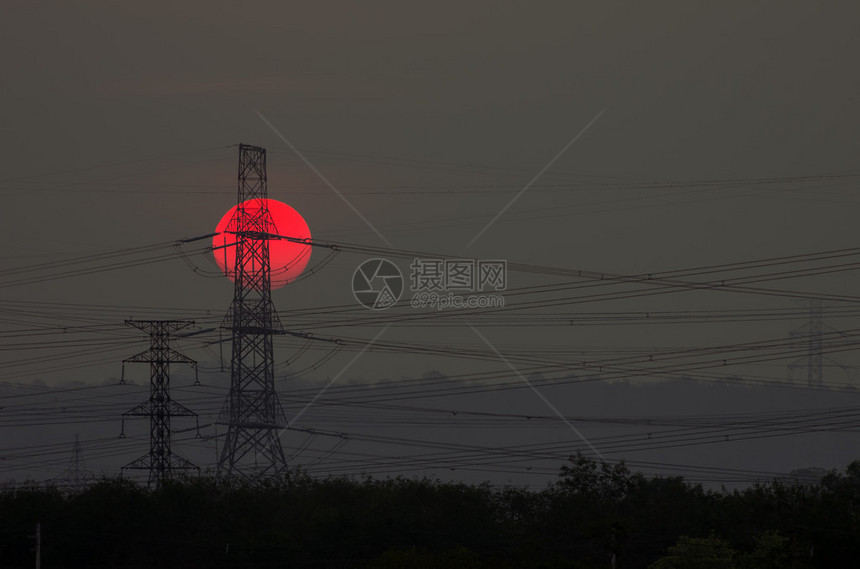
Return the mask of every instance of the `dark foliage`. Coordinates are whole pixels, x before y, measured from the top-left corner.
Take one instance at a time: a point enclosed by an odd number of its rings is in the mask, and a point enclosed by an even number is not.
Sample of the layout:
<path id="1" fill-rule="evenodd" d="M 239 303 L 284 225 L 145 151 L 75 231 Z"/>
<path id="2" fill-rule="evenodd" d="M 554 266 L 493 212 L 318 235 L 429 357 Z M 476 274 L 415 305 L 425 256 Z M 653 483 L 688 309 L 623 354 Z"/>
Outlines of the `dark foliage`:
<path id="1" fill-rule="evenodd" d="M 709 492 L 680 478 L 647 478 L 624 467 L 574 457 L 562 469 L 558 482 L 540 492 L 402 478 L 385 480 L 338 478 L 315 480 L 298 473 L 259 485 L 221 485 L 209 477 L 173 481 L 151 491 L 121 479 L 105 479 L 77 494 L 33 485 L 0 490 L 0 568 L 33 567 L 32 535 L 37 521 L 42 525 L 42 566 L 57 568 L 242 568 L 261 567 L 385 569 L 392 568 L 608 568 L 613 555 L 618 568 L 724 567 L 742 569 L 789 567 L 806 568 L 853 566 L 860 553 L 860 461 L 850 464 L 844 473 L 832 472 L 816 484 L 770 482 L 736 492 Z"/>

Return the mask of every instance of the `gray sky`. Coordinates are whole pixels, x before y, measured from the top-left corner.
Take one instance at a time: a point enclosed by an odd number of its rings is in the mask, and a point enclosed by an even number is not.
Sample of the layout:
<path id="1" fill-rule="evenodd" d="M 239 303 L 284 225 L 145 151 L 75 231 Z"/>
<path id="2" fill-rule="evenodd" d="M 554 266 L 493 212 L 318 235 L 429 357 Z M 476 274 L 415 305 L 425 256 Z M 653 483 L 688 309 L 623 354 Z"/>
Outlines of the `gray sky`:
<path id="1" fill-rule="evenodd" d="M 125 318 L 195 318 L 204 326 L 216 326 L 233 296 L 229 281 L 199 275 L 215 267 L 206 255 L 177 260 L 23 285 L 10 269 L 207 234 L 235 201 L 237 142 L 268 148 L 270 197 L 289 203 L 305 216 L 315 239 L 385 246 L 381 239 L 259 117 L 256 110 L 292 143 L 395 248 L 629 275 L 756 260 L 852 247 L 856 208 L 858 132 L 857 5 L 852 2 L 729 2 L 705 4 L 684 2 L 505 2 L 257 4 L 216 3 L 6 3 L 0 27 L 0 58 L 2 238 L 2 379 L 16 395 L 34 382 L 99 384 L 119 377 L 120 361 L 145 347 L 145 338 L 120 326 Z M 481 313 L 467 318 L 516 369 L 528 357 L 567 362 L 571 367 L 543 379 L 590 375 L 572 364 L 675 350 L 782 339 L 804 323 L 803 307 L 789 298 L 770 295 L 675 291 L 670 294 L 535 308 L 498 322 Z M 554 412 L 503 361 L 368 351 L 344 371 L 358 349 L 350 347 L 328 357 L 328 345 L 316 343 L 282 374 L 298 373 L 303 395 L 288 404 L 288 417 L 335 375 L 340 378 L 324 398 L 350 397 L 341 384 L 503 371 L 518 390 L 406 400 L 403 404 L 523 415 Z M 388 322 L 379 314 L 350 308 L 350 325 L 333 326 L 322 310 L 300 315 L 299 310 L 355 304 L 350 287 L 352 272 L 367 256 L 339 253 L 317 274 L 274 293 L 285 325 L 326 336 L 369 340 Z M 733 468 L 780 471 L 814 464 L 837 468 L 853 458 L 856 439 L 817 455 L 819 445 L 788 438 L 794 458 L 762 457 L 760 446 L 734 453 Z M 105 394 L 106 406 L 88 411 L 105 423 L 64 423 L 61 437 L 35 424 L 1 432 L 4 450 L 28 443 L 67 445 L 73 429 L 98 437 L 115 430 L 109 419 L 137 399 Z M 437 319 L 422 327 L 395 324 L 378 340 L 495 353 L 461 319 L 446 327 Z M 605 313 L 587 326 L 551 326 L 550 317 L 573 313 L 745 310 L 747 320 L 689 318 L 656 325 L 609 320 Z M 201 362 L 201 379 L 215 390 L 209 399 L 189 394 L 203 414 L 216 412 L 226 376 L 218 372 L 214 331 L 180 348 Z M 761 284 L 818 295 L 853 295 L 859 283 L 855 272 L 843 271 Z M 802 345 L 788 358 L 732 368 L 724 374 L 740 385 L 786 380 L 786 363 L 805 354 Z M 854 399 L 775 398 L 772 385 L 754 392 L 763 413 L 848 405 Z M 359 434 L 373 411 L 354 408 L 344 415 L 307 412 L 304 427 Z M 726 455 L 695 445 L 675 454 L 644 450 L 614 458 L 727 465 Z M 344 461 L 361 446 L 354 440 L 329 454 L 332 444 L 321 436 L 308 447 L 322 474 L 362 463 Z M 508 445 L 515 423 L 463 430 L 464 442 L 479 446 Z M 590 415 L 576 386 L 555 393 L 547 382 L 547 397 L 564 416 Z M 601 111 L 599 118 L 464 254 L 464 247 Z M 706 415 L 683 394 L 667 390 L 658 416 Z M 825 306 L 829 324 L 843 331 L 858 328 L 852 302 L 833 301 Z M 422 424 L 403 421 L 409 439 L 447 440 L 433 414 Z M 575 279 L 511 271 L 508 288 L 558 284 Z M 141 441 L 93 462 L 107 471 L 146 449 Z M 561 420 L 528 441 L 580 440 Z M 542 481 L 510 464 L 504 474 L 481 469 L 475 475 L 535 483 Z M 278 345 L 277 361 L 291 359 L 303 342 L 284 339 Z M 827 385 L 843 387 L 852 377 L 838 368 L 826 368 Z M 402 455 L 403 446 L 379 444 L 366 452 L 377 457 Z M 96 325 L 97 332 L 60 336 L 55 327 Z M 576 423 L 583 436 L 599 439 L 606 427 Z M 21 414 L 59 396 L 40 395 L 14 411 Z M 5 473 L 42 472 L 23 458 Z M 713 415 L 733 414 L 731 397 L 713 405 Z M 860 363 L 851 350 L 832 355 L 847 366 Z M 508 306 L 553 295 L 508 296 Z M 300 448 L 304 435 L 289 433 L 285 446 Z M 385 315 L 415 315 L 410 307 L 396 307 Z M 600 416 L 613 419 L 613 406 L 599 404 Z M 623 407 L 625 413 L 648 417 L 648 409 Z M 103 262 L 140 259 L 131 252 Z M 325 250 L 316 249 L 310 265 L 323 261 Z M 392 423 L 406 412 L 388 408 Z M 789 267 L 813 270 L 821 261 Z M 774 310 L 752 320 L 749 311 Z M 35 328 L 45 336 L 20 336 Z M 187 452 L 209 452 L 207 443 Z M 288 398 L 292 383 L 278 388 Z"/>

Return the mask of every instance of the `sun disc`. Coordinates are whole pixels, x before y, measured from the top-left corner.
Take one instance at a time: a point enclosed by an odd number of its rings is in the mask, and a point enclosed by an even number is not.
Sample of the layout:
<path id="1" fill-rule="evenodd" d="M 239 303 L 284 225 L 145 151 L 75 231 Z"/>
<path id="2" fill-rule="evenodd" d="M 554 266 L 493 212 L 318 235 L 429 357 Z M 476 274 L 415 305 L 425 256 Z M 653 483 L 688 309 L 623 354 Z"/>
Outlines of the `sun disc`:
<path id="1" fill-rule="evenodd" d="M 306 243 L 299 243 L 285 239 L 269 239 L 269 247 L 271 282 L 272 289 L 277 289 L 295 280 L 307 266 L 311 255 L 311 246 Z M 236 249 L 235 244 L 236 218 L 237 205 L 224 214 L 216 227 L 216 234 L 213 238 L 213 252 L 216 262 L 223 273 L 231 280 L 235 280 Z M 264 199 L 265 205 L 269 211 L 273 225 L 271 232 L 281 236 L 310 241 L 311 234 L 307 224 L 301 215 L 294 209 L 285 203 L 271 199 Z M 260 207 L 260 199 L 244 202 L 245 207 L 256 209 Z M 249 258 L 244 266 L 245 272 L 252 272 L 256 269 Z"/>

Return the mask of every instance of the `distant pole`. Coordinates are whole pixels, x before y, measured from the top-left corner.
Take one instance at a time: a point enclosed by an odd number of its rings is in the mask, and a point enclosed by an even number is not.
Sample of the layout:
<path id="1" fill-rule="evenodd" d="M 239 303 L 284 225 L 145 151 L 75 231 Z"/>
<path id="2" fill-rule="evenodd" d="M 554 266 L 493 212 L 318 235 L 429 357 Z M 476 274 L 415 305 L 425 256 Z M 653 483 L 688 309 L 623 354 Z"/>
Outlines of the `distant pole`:
<path id="1" fill-rule="evenodd" d="M 36 548 L 35 546 L 36 551 L 35 568 L 40 569 L 41 555 L 41 526 L 40 522 L 37 522 L 36 527 Z"/>
<path id="2" fill-rule="evenodd" d="M 82 482 L 81 478 L 80 467 L 79 453 L 80 449 L 79 444 L 79 434 L 76 432 L 73 454 L 74 465 L 73 472 L 73 486 L 75 490 L 79 490 Z"/>

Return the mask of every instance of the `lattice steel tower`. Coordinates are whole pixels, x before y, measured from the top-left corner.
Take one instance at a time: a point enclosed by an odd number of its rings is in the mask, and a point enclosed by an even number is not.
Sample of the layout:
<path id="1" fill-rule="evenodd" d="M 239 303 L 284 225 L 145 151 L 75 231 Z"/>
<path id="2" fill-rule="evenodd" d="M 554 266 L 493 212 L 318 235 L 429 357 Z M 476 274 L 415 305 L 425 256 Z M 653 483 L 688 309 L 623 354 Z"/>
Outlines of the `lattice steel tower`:
<path id="1" fill-rule="evenodd" d="M 288 425 L 274 385 L 273 334 L 284 333 L 271 300 L 271 284 L 269 242 L 275 235 L 276 229 L 267 205 L 266 150 L 255 146 L 239 145 L 238 206 L 228 229 L 235 237 L 234 299 L 224 324 L 232 333 L 231 381 L 229 394 L 217 422 L 228 426 L 218 464 L 218 476 L 222 479 L 252 480 L 264 477 L 278 477 L 286 472 L 287 465 L 278 432 Z"/>
<path id="2" fill-rule="evenodd" d="M 822 388 L 824 384 L 824 376 L 825 368 L 839 368 L 850 380 L 856 371 L 853 366 L 846 366 L 831 358 L 824 355 L 825 351 L 825 336 L 831 341 L 849 337 L 846 333 L 834 328 L 823 321 L 824 310 L 820 299 L 810 299 L 804 303 L 808 308 L 809 319 L 807 324 L 790 332 L 791 338 L 804 343 L 807 354 L 788 364 L 789 379 L 795 380 L 805 371 L 807 386 L 811 388 Z"/>
<path id="3" fill-rule="evenodd" d="M 823 364 L 822 335 L 823 331 L 822 318 L 822 305 L 820 300 L 811 300 L 809 306 L 809 322 L 807 326 L 807 381 L 809 387 L 821 387 L 823 384 Z"/>
<path id="4" fill-rule="evenodd" d="M 173 453 L 171 449 L 171 417 L 183 416 L 198 417 L 195 413 L 170 398 L 170 363 L 188 364 L 196 368 L 196 362 L 184 355 L 170 348 L 171 335 L 195 323 L 191 321 L 161 320 L 157 321 L 137 321 L 127 320 L 126 324 L 137 328 L 150 335 L 150 348 L 123 361 L 122 383 L 125 383 L 125 363 L 148 363 L 150 367 L 150 399 L 123 414 L 122 432 L 120 436 L 124 437 L 125 418 L 131 416 L 150 416 L 150 452 L 125 466 L 121 470 L 149 470 L 149 486 L 159 485 L 175 471 L 181 470 L 198 469 L 195 465 Z"/>
<path id="5" fill-rule="evenodd" d="M 68 489 L 72 491 L 79 491 L 85 487 L 87 482 L 87 478 L 91 478 L 82 466 L 80 457 L 81 451 L 81 446 L 79 440 L 79 436 L 76 432 L 71 457 L 68 466 L 64 472 L 58 477 L 51 479 L 52 484 L 64 489 Z"/>

